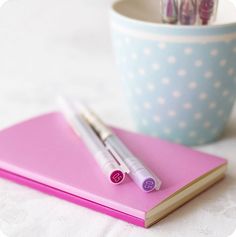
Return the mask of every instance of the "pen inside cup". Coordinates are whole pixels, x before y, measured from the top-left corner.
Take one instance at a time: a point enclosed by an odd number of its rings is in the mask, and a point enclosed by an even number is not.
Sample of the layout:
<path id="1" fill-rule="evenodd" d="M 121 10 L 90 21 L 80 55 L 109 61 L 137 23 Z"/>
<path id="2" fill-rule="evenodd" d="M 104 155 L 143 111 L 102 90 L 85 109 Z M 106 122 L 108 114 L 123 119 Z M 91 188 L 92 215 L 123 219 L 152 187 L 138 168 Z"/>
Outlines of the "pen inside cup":
<path id="1" fill-rule="evenodd" d="M 161 3 L 162 19 L 163 23 L 176 24 L 178 21 L 178 0 L 162 0 Z"/>
<path id="2" fill-rule="evenodd" d="M 206 25 L 211 24 L 215 21 L 218 7 L 218 0 L 161 0 L 161 15 L 162 23 L 172 24 L 189 25 L 196 25 L 194 24 L 202 25 Z"/>
<path id="3" fill-rule="evenodd" d="M 218 2 L 217 0 L 200 0 L 198 8 L 198 12 L 199 16 L 200 24 L 205 25 L 209 24 L 210 20 L 213 20 L 213 17 L 215 20 L 215 15 L 217 10 Z"/>
<path id="4" fill-rule="evenodd" d="M 180 24 L 185 25 L 194 25 L 196 23 L 197 15 L 197 0 L 181 0 L 180 5 L 180 11 L 179 18 Z"/>

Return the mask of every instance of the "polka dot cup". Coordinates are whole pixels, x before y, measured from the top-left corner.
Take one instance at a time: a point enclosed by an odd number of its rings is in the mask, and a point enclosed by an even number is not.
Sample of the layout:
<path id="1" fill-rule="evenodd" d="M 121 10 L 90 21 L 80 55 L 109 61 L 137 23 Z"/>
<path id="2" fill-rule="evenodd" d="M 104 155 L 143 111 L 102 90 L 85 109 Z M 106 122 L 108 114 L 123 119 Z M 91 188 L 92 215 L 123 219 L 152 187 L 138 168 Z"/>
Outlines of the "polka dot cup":
<path id="1" fill-rule="evenodd" d="M 124 0 L 113 4 L 111 15 L 111 24 L 113 43 L 117 63 L 121 73 L 121 77 L 133 117 L 139 131 L 187 145 L 198 145 L 210 142 L 218 138 L 223 131 L 232 109 L 235 99 L 236 91 L 236 1 L 230 0 L 221 0 L 219 4 L 219 12 L 215 25 L 207 26 L 188 26 L 160 24 L 159 4 L 157 0 Z"/>

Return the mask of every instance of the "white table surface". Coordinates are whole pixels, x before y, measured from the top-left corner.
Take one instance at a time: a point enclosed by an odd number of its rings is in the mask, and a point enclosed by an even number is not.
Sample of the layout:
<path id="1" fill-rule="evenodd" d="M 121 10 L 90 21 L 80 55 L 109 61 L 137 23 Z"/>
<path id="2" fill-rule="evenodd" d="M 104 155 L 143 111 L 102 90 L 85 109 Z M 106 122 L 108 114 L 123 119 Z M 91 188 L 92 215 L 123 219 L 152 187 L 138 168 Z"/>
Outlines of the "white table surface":
<path id="1" fill-rule="evenodd" d="M 57 94 L 66 93 L 79 96 L 88 101 L 107 122 L 125 128 L 134 129 L 126 107 L 112 55 L 109 33 L 108 8 L 111 2 L 102 0 L 9 0 L 0 9 L 0 129 L 40 113 L 51 111 L 56 108 L 54 100 Z M 0 179 L 0 237 L 2 231 L 6 236 L 27 237 L 54 237 L 91 236 L 95 237 L 118 236 L 140 236 L 181 237 L 185 236 L 198 237 L 223 237 L 228 236 L 232 233 L 236 226 L 236 110 L 234 110 L 224 135 L 220 141 L 198 148 L 207 152 L 225 157 L 229 160 L 229 167 L 227 177 L 221 182 L 179 209 L 149 229 L 144 229 L 96 212 L 44 194 L 34 190 Z"/>

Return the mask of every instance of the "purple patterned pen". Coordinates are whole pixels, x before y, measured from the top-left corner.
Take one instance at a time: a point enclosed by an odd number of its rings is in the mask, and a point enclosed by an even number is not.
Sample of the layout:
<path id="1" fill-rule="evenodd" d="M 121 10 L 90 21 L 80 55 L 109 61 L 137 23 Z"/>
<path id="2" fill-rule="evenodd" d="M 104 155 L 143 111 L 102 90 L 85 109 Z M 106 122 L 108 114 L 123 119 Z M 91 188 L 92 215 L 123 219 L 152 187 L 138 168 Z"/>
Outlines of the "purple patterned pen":
<path id="1" fill-rule="evenodd" d="M 162 0 L 162 21 L 163 23 L 176 24 L 178 21 L 178 0 Z"/>
<path id="2" fill-rule="evenodd" d="M 181 24 L 184 25 L 192 25 L 196 23 L 197 15 L 197 1 L 195 0 L 181 0 L 180 7 L 180 15 L 179 19 Z"/>
<path id="3" fill-rule="evenodd" d="M 201 21 L 201 22 L 203 25 L 207 25 L 209 22 L 213 13 L 214 8 L 214 4 L 216 2 L 213 0 L 201 0 L 199 6 L 199 17 Z"/>

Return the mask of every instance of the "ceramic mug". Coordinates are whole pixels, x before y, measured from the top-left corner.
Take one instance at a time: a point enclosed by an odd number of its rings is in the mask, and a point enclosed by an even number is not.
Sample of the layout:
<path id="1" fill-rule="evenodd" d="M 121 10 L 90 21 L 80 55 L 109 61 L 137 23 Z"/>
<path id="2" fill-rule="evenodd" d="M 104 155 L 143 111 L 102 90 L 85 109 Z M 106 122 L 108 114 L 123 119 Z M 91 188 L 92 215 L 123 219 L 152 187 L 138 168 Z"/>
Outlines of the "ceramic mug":
<path id="1" fill-rule="evenodd" d="M 236 0 L 219 0 L 219 11 L 215 25 L 205 26 L 188 26 L 160 24 L 159 2 L 155 0 L 123 0 L 113 4 L 111 12 L 111 26 L 114 51 L 129 105 L 138 130 L 144 133 L 188 145 L 199 145 L 213 141 L 221 136 L 235 101 L 236 76 Z"/>

